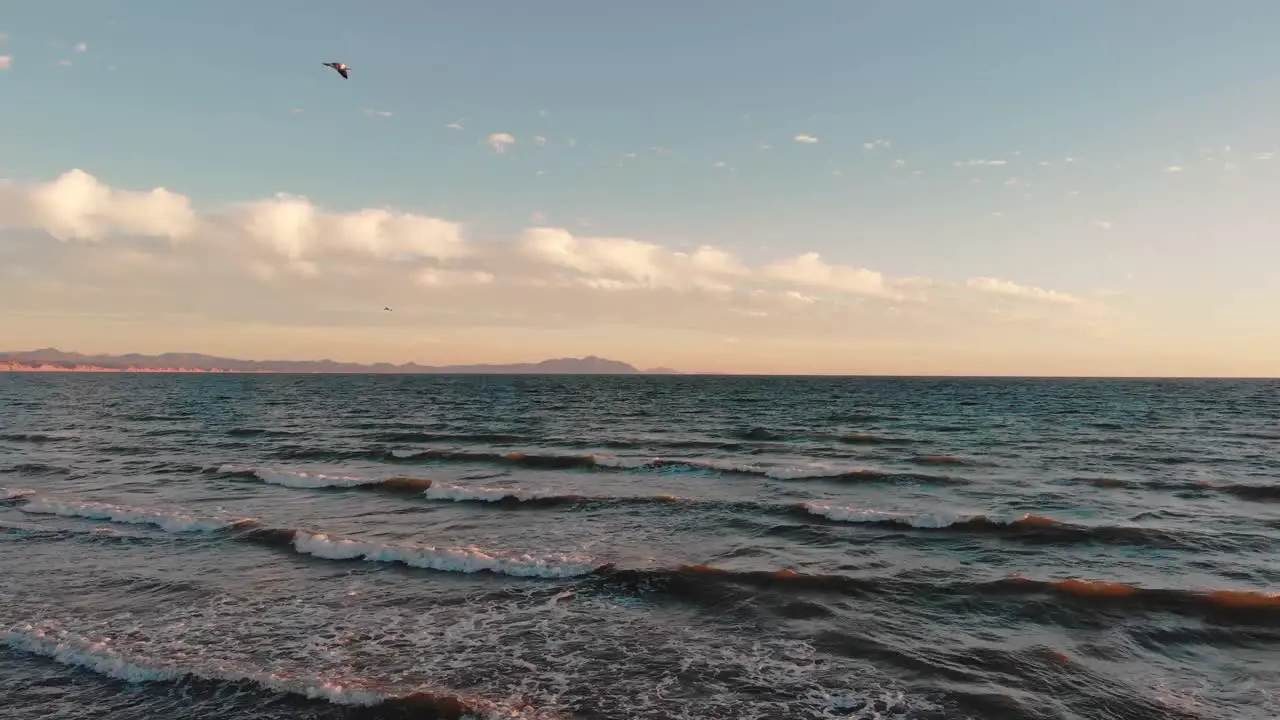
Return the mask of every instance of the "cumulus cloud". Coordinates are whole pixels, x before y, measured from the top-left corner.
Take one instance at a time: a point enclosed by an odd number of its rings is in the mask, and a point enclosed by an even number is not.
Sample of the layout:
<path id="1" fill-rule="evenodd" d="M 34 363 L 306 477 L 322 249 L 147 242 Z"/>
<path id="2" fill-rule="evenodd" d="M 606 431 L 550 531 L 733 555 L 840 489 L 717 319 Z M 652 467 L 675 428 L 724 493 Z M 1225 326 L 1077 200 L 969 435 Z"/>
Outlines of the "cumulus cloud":
<path id="1" fill-rule="evenodd" d="M 500 154 L 505 152 L 507 148 L 515 144 L 516 140 L 513 135 L 506 133 L 493 133 L 487 137 L 487 143 L 493 151 Z"/>
<path id="2" fill-rule="evenodd" d="M 395 306 L 397 322 L 413 318 L 433 328 L 563 328 L 581 334 L 603 327 L 630 327 L 766 338 L 890 337 L 911 331 L 936 335 L 983 322 L 1049 322 L 1044 318 L 1062 319 L 1091 303 L 1064 293 L 985 276 L 957 283 L 887 274 L 805 250 L 752 262 L 726 249 L 707 244 L 675 247 L 630 237 L 578 232 L 563 227 L 531 226 L 507 238 L 472 239 L 461 222 L 384 208 L 334 212 L 302 196 L 286 194 L 200 209 L 187 196 L 163 188 L 117 189 L 78 169 L 45 183 L 0 183 L 0 280 L 10 301 L 6 312 L 98 312 L 151 317 L 176 299 L 207 322 L 329 326 L 357 323 L 360 314 L 348 308 Z"/>
<path id="3" fill-rule="evenodd" d="M 803 144 L 815 144 L 819 142 L 818 138 L 807 134 L 798 134 L 793 139 L 795 142 Z"/>
<path id="4" fill-rule="evenodd" d="M 8 182 L 0 187 L 0 226 L 34 227 L 61 241 L 76 240 L 96 242 L 110 235 L 138 235 L 180 240 L 191 235 L 197 227 L 197 216 L 188 198 L 159 187 L 146 191 L 119 190 L 108 187 L 86 172 L 75 169 L 48 183 L 23 186 Z"/>

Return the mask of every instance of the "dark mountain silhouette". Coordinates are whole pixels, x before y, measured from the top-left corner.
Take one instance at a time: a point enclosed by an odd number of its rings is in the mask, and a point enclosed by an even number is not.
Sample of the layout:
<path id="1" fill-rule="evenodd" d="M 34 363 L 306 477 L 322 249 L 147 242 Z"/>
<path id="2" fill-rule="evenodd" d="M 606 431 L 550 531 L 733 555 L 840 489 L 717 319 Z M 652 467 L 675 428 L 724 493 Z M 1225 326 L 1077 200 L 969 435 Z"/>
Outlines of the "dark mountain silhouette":
<path id="1" fill-rule="evenodd" d="M 401 364 L 383 363 L 366 364 L 337 362 L 329 359 L 313 361 L 265 360 L 244 360 L 193 353 L 166 353 L 158 355 L 129 354 L 123 355 L 90 355 L 48 348 L 32 351 L 0 352 L 0 369 L 20 370 L 45 368 L 50 370 L 179 371 L 284 373 L 479 374 L 680 374 L 676 371 L 665 368 L 642 371 L 627 363 L 593 356 L 578 358 L 555 358 L 532 363 L 429 366 L 412 363 Z"/>

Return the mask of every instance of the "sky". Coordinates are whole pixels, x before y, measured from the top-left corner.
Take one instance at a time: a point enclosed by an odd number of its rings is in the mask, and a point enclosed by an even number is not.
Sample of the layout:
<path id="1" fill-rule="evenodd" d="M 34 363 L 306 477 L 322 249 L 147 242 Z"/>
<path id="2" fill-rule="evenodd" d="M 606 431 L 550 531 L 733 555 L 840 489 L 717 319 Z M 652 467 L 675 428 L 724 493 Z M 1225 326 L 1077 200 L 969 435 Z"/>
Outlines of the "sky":
<path id="1" fill-rule="evenodd" d="M 395 0 L 174 3 L 161 0 L 32 0 L 7 4 L 0 23 L 0 351 L 53 347 L 84 352 L 203 352 L 241 358 L 446 363 L 525 361 L 594 354 L 645 366 L 734 373 L 1193 376 L 1280 376 L 1280 162 L 1279 5 L 1271 0 L 1075 0 L 1069 3 L 1016 0 L 807 0 L 795 3 L 665 0 L 640 3 Z M 321 64 L 332 60 L 350 65 L 349 81 Z"/>

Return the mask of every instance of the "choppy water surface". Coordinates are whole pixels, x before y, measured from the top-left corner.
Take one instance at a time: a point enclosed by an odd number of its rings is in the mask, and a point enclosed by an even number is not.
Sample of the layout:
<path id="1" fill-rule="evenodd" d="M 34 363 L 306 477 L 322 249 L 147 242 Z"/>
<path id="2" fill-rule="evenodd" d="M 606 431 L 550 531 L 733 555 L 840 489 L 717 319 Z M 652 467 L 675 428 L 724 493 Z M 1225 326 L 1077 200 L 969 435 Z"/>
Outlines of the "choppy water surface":
<path id="1" fill-rule="evenodd" d="M 0 703 L 25 718 L 524 718 L 661 719 L 835 718 L 1237 719 L 1280 715 L 1280 382 L 867 379 L 227 376 L 8 374 L 0 382 Z"/>

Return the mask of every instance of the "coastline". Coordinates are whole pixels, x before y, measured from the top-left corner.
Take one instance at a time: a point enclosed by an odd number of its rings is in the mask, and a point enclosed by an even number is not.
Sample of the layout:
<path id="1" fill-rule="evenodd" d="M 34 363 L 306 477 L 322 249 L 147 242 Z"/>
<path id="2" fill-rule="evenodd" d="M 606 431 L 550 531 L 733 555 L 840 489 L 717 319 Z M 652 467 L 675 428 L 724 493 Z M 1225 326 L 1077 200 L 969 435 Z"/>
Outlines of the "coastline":
<path id="1" fill-rule="evenodd" d="M 47 363 L 36 364 L 0 363 L 0 372 L 41 373 L 156 373 L 179 374 L 279 374 L 274 371 L 266 370 L 240 370 L 185 368 L 160 368 L 126 367 L 122 368 L 84 365 L 61 366 Z"/>

